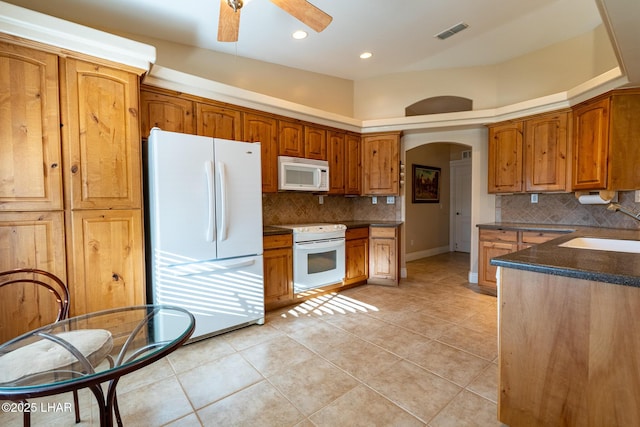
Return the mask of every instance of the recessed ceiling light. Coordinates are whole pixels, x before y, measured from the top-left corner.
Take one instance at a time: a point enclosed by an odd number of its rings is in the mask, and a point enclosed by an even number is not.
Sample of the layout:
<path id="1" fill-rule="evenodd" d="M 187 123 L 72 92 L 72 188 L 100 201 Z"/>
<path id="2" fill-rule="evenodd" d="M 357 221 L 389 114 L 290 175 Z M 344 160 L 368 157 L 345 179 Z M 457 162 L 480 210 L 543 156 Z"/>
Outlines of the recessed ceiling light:
<path id="1" fill-rule="evenodd" d="M 370 52 L 364 52 L 360 54 L 360 58 L 363 59 L 368 59 L 372 57 L 374 55 Z"/>
<path id="2" fill-rule="evenodd" d="M 302 30 L 298 30 L 293 33 L 292 36 L 294 39 L 298 39 L 298 40 L 306 38 L 308 36 L 307 32 L 306 32 Z"/>

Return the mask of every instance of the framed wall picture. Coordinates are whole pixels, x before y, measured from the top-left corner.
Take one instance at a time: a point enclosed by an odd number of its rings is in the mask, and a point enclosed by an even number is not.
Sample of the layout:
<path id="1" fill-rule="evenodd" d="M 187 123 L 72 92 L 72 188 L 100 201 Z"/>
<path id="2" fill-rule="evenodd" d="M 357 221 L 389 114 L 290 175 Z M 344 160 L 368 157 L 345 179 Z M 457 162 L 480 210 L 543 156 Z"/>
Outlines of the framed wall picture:
<path id="1" fill-rule="evenodd" d="M 441 168 L 414 164 L 412 166 L 412 180 L 413 184 L 412 189 L 412 203 L 439 203 L 440 189 L 440 180 Z"/>

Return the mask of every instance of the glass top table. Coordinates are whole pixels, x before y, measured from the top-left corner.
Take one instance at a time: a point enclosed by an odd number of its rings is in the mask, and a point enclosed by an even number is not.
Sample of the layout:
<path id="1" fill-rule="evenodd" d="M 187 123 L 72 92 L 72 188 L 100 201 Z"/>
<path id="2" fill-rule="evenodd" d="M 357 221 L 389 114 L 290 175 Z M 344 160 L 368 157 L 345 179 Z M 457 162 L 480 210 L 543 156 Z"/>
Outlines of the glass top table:
<path id="1" fill-rule="evenodd" d="M 195 328 L 195 317 L 185 309 L 160 304 L 112 309 L 74 317 L 36 329 L 0 345 L 0 400 L 23 401 L 27 399 L 57 394 L 88 387 L 96 397 L 100 411 L 100 425 L 112 426 L 114 413 L 118 424 L 122 425 L 117 405 L 116 386 L 120 377 L 155 362 L 178 348 L 188 340 Z M 108 382 L 106 396 L 100 384 Z"/>

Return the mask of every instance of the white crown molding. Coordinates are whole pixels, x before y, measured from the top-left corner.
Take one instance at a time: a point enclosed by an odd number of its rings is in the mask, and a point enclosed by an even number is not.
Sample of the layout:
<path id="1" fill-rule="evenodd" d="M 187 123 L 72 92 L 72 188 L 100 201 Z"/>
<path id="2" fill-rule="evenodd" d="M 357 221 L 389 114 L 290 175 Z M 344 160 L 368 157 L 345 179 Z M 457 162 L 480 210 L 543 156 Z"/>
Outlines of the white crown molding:
<path id="1" fill-rule="evenodd" d="M 144 79 L 144 83 L 150 85 L 227 103 L 302 120 L 310 121 L 315 123 L 357 132 L 361 132 L 361 121 L 356 119 L 299 104 L 274 97 L 243 89 L 164 67 L 155 64 Z"/>
<path id="2" fill-rule="evenodd" d="M 160 66 L 155 65 L 145 77 L 144 83 L 150 85 L 245 107 L 356 132 L 367 133 L 386 131 L 404 131 L 409 132 L 429 130 L 439 131 L 479 127 L 492 123 L 569 107 L 590 98 L 625 85 L 629 82 L 617 67 L 566 91 L 492 109 L 383 119 L 361 120 L 320 110 L 278 98 L 239 88 Z"/>
<path id="3" fill-rule="evenodd" d="M 108 60 L 147 71 L 156 59 L 156 51 L 155 47 L 87 27 L 37 12 L 0 1 L 0 32 L 22 38 Z"/>

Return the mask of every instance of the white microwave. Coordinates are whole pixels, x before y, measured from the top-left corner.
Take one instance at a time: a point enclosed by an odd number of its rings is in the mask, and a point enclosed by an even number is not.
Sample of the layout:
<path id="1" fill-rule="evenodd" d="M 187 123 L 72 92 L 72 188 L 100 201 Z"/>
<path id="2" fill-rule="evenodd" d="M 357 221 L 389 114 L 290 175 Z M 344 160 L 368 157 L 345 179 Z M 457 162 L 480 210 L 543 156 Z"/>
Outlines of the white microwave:
<path id="1" fill-rule="evenodd" d="M 323 192 L 329 191 L 329 167 L 327 161 L 294 157 L 278 156 L 278 190 L 285 190 Z"/>

